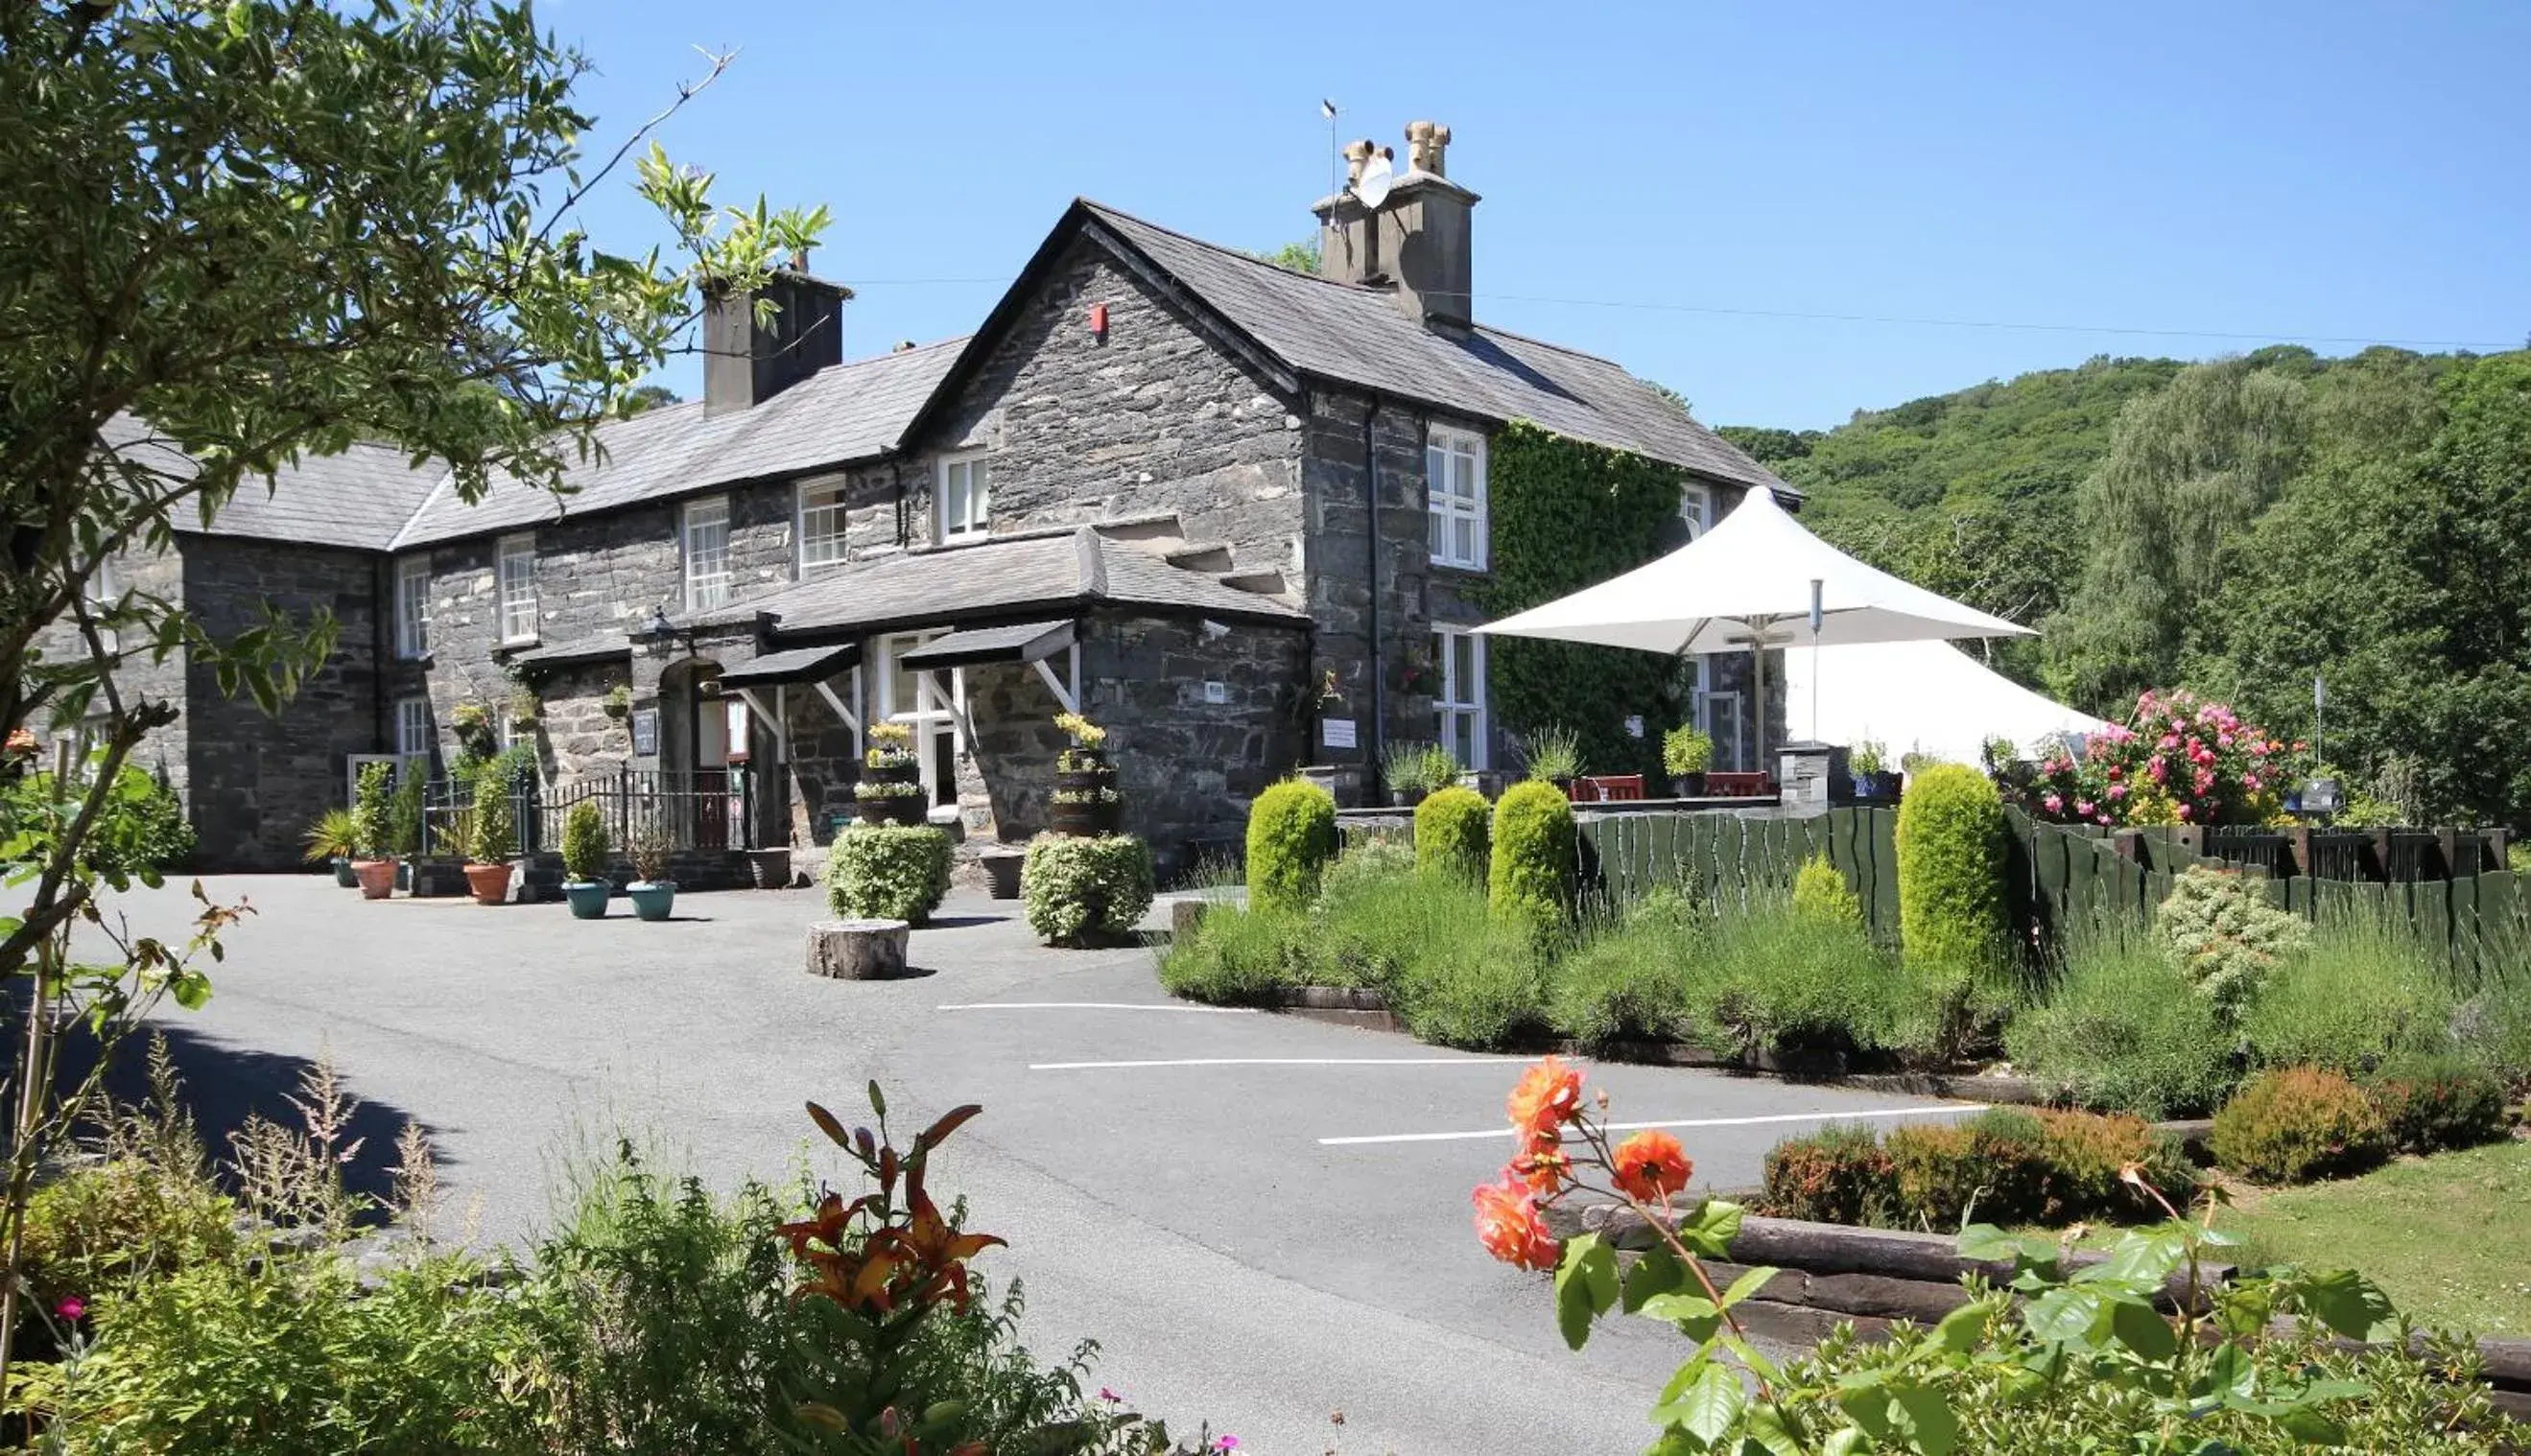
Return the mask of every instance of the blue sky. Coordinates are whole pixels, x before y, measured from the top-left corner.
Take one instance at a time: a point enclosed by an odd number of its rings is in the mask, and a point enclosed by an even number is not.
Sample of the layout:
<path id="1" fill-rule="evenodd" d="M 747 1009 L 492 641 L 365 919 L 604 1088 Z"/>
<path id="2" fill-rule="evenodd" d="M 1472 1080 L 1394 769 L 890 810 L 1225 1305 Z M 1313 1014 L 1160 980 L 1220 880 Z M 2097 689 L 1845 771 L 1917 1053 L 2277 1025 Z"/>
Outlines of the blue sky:
<path id="1" fill-rule="evenodd" d="M 731 71 L 663 132 L 673 156 L 717 172 L 725 198 L 829 203 L 837 216 L 815 271 L 854 283 L 847 353 L 969 332 L 1075 194 L 1219 243 L 1262 249 L 1309 236 L 1329 170 L 1322 95 L 1343 107 L 1342 132 L 1402 145 L 1403 123 L 1426 116 L 1453 127 L 1449 172 L 1486 197 L 1476 212 L 1476 310 L 1486 322 L 1599 353 L 1682 391 L 1707 422 L 1831 426 L 1852 412 L 2103 354 L 2210 357 L 2291 335 L 2518 347 L 2531 329 L 2530 6 L 2517 3 L 2067 6 L 1430 4 L 1302 8 L 1184 4 L 872 4 L 548 0 L 540 16 L 599 68 L 581 93 L 608 146 L 704 66 L 693 46 L 739 52 Z M 628 185 L 587 208 L 601 243 L 647 239 Z M 1766 315 L 1820 314 L 2084 326 L 2068 331 Z M 700 376 L 689 364 L 662 377 L 691 395 Z"/>

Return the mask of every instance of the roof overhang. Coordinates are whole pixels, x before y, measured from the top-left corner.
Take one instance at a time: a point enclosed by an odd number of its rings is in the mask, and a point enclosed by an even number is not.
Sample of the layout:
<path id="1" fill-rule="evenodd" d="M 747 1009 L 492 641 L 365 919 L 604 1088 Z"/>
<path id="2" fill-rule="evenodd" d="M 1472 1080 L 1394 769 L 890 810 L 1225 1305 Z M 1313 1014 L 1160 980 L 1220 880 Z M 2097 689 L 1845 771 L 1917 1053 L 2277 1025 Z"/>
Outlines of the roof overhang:
<path id="1" fill-rule="evenodd" d="M 722 684 L 736 686 L 772 686 L 822 681 L 860 659 L 859 643 L 846 643 L 795 648 L 760 655 L 750 661 L 723 668 L 719 678 Z"/>
<path id="2" fill-rule="evenodd" d="M 899 656 L 897 660 L 910 669 L 931 669 L 996 663 L 1027 664 L 1071 646 L 1077 640 L 1077 623 L 1072 619 L 959 629 Z"/>
<path id="3" fill-rule="evenodd" d="M 497 646 L 494 651 L 508 666 L 522 671 L 533 672 L 628 657 L 633 647 L 628 637 L 600 637 L 529 647 L 506 653 Z"/>

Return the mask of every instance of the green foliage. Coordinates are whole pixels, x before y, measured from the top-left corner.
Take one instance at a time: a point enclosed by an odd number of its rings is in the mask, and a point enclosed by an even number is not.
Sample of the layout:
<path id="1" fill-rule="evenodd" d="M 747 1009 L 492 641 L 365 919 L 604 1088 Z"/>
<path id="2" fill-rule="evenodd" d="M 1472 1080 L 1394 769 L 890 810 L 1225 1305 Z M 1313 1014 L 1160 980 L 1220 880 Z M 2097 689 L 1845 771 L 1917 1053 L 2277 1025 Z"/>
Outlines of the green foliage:
<path id="1" fill-rule="evenodd" d="M 2063 965 L 2042 1002 L 2012 1019 L 2004 1034 L 2005 1048 L 2018 1069 L 2061 1088 L 2082 1106 L 2134 1112 L 2149 1119 L 2193 1115 L 2212 1109 L 2234 1085 L 2234 1033 L 2212 1001 L 2198 994 L 2169 963 L 2136 938 L 2095 929 L 2074 934 L 2065 949 Z"/>
<path id="2" fill-rule="evenodd" d="M 1622 921 L 1602 921 L 1588 927 L 1579 945 L 1552 969 L 1549 1013 L 1554 1029 L 1595 1053 L 1617 1041 L 1683 1039 L 1696 1030 L 1697 999 L 1691 972 L 1704 947 L 1694 920 L 1639 906 Z"/>
<path id="3" fill-rule="evenodd" d="M 1172 939 L 1159 959 L 1158 980 L 1168 994 L 1218 1004 L 1261 1004 L 1269 1001 L 1273 992 L 1288 986 L 1315 983 L 1322 958 L 1315 954 L 1316 926 L 1305 913 L 1287 910 L 1243 910 L 1232 904 L 1209 905 L 1193 932 Z"/>
<path id="4" fill-rule="evenodd" d="M 583 800 L 572 808 L 566 817 L 562 841 L 562 855 L 566 876 L 572 881 L 589 882 L 603 878 L 610 843 L 603 812 L 594 801 Z"/>
<path id="5" fill-rule="evenodd" d="M 1479 791 L 1451 784 L 1428 795 L 1417 807 L 1414 817 L 1414 848 L 1418 867 L 1459 874 L 1476 881 L 1489 872 L 1491 808 Z"/>
<path id="6" fill-rule="evenodd" d="M 1705 772 L 1710 764 L 1715 747 L 1712 737 L 1692 724 L 1681 724 L 1665 732 L 1662 739 L 1662 768 L 1671 775 L 1678 776 Z"/>
<path id="7" fill-rule="evenodd" d="M 2005 952 L 2002 884 L 2005 826 L 1999 795 L 1992 779 L 1965 765 L 1934 765 L 1915 775 L 1900 805 L 1895 831 L 1901 941 L 1910 963 L 1961 974 L 1993 965 Z"/>
<path id="8" fill-rule="evenodd" d="M 487 771 L 478 777 L 474 791 L 471 838 L 467 852 L 472 862 L 478 864 L 506 863 L 516 850 L 511 786 L 506 774 Z"/>
<path id="9" fill-rule="evenodd" d="M 1022 870 L 1022 893 L 1026 917 L 1033 930 L 1049 945 L 1081 945 L 1129 936 L 1151 906 L 1154 896 L 1153 859 L 1148 844 L 1131 834 L 1089 837 L 1041 835 L 1031 843 Z"/>
<path id="10" fill-rule="evenodd" d="M 1291 271 L 1317 276 L 1321 270 L 1320 244 L 1316 238 L 1306 240 L 1286 243 L 1272 252 L 1251 252 L 1250 256 Z"/>
<path id="11" fill-rule="evenodd" d="M 2464 1058 L 2447 1054 L 2408 1054 L 2384 1065 L 2365 1087 L 2383 1120 L 2391 1148 L 2398 1152 L 2423 1153 L 2475 1146 L 2504 1138 L 2506 1130 L 2506 1097 L 2504 1085 L 2491 1073 Z"/>
<path id="12" fill-rule="evenodd" d="M 1831 924 L 1859 928 L 1865 924 L 1862 904 L 1841 870 L 1837 869 L 1824 853 L 1806 860 L 1796 873 L 1791 900 L 1793 910 L 1800 915 Z"/>
<path id="13" fill-rule="evenodd" d="M 91 1300 L 168 1275 L 187 1266 L 229 1258 L 238 1247 L 237 1206 L 213 1181 L 190 1116 L 178 1101 L 179 1087 L 163 1035 L 149 1044 L 147 1097 L 136 1108 L 111 1110 L 100 1122 L 92 1160 L 73 1167 L 35 1191 L 28 1207 L 22 1258 L 28 1293 L 40 1309 L 53 1310 L 66 1298 Z"/>
<path id="14" fill-rule="evenodd" d="M 1253 909 L 1300 909 L 1317 894 L 1320 875 L 1338 851 L 1335 802 L 1327 790 L 1294 777 L 1269 786 L 1252 803 L 1246 838 L 1249 902 Z"/>
<path id="15" fill-rule="evenodd" d="M 1895 1165 L 1871 1126 L 1828 1123 L 1813 1135 L 1784 1140 L 1767 1152 L 1761 1207 L 1772 1216 L 1858 1225 L 1888 1226 L 1894 1217 L 1897 1196 Z"/>
<path id="16" fill-rule="evenodd" d="M 1888 1130 L 1883 1141 L 1893 1170 L 1895 1216 L 1900 1225 L 1949 1231 L 1971 1218 L 2016 1224 L 2061 1225 L 2080 1220 L 2160 1220 L 2162 1206 L 2124 1182 L 2123 1171 L 2132 1168 L 2173 1207 L 2187 1204 L 2196 1187 L 2195 1173 L 2176 1138 L 2157 1133 L 2139 1117 L 1997 1107 L 1957 1123 L 1910 1123 Z"/>
<path id="17" fill-rule="evenodd" d="M 1548 724 L 1535 729 L 1522 737 L 1521 751 L 1525 772 L 1529 780 L 1563 781 L 1582 776 L 1587 761 L 1582 753 L 1580 735 L 1574 730 L 1559 724 Z"/>
<path id="18" fill-rule="evenodd" d="M 1471 586 L 1471 593 L 1490 617 L 1506 616 L 1644 565 L 1686 540 L 1679 515 L 1684 473 L 1674 467 L 1556 435 L 1529 421 L 1515 420 L 1496 430 L 1489 440 L 1488 473 L 1491 580 Z M 1501 721 L 1520 731 L 1559 721 L 1577 725 L 1581 759 L 1605 772 L 1654 771 L 1658 766 L 1647 742 L 1624 734 L 1625 718 L 1677 722 L 1693 707 L 1672 662 L 1653 652 L 1515 638 L 1495 640 L 1489 648 L 1487 680 Z"/>
<path id="19" fill-rule="evenodd" d="M 2265 1183 L 2296 1183 L 2359 1172 L 2381 1161 L 2390 1147 L 2382 1114 L 2360 1089 L 2341 1075 L 2314 1068 L 2299 1067 L 2271 1070 L 2248 1083 L 2215 1117 L 2211 1145 L 2218 1161 L 2228 1170 Z"/>
<path id="20" fill-rule="evenodd" d="M 2313 1065 L 2348 1074 L 2362 1073 L 2402 1050 L 2433 1050 L 2448 1044 L 2447 1027 L 2453 1007 L 2440 972 L 2413 937 L 2371 918 L 2350 918 L 2322 927 L 2307 950 L 2269 971 L 2256 995 L 2240 1016 L 2240 1027 L 2255 1059 L 2266 1065 Z"/>
<path id="21" fill-rule="evenodd" d="M 918 926 L 927 923 L 949 889 L 952 846 L 946 831 L 928 826 L 864 824 L 844 828 L 835 834 L 829 850 L 827 873 L 829 907 L 838 918 L 899 920 Z M 1147 861 L 1144 909 L 1150 901 Z"/>
<path id="22" fill-rule="evenodd" d="M 422 853 L 424 812 L 424 774 L 418 767 L 400 774 L 389 812 L 388 850 L 401 858 L 411 858 Z"/>
<path id="23" fill-rule="evenodd" d="M 359 825 L 353 811 L 347 808 L 328 809 L 305 831 L 303 838 L 307 847 L 303 859 L 309 864 L 322 864 L 333 860 L 349 858 L 358 848 Z"/>
<path id="24" fill-rule="evenodd" d="M 1569 800 L 1550 784 L 1533 780 L 1511 786 L 1496 805 L 1490 832 L 1490 857 L 1488 880 L 1492 915 L 1543 935 L 1562 929 L 1572 914 L 1579 870 L 1576 831 Z"/>
<path id="25" fill-rule="evenodd" d="M 358 787 L 353 812 L 356 830 L 356 856 L 367 859 L 383 858 L 389 852 L 392 827 L 394 766 L 383 762 L 371 762 L 362 766 L 358 778 Z"/>
<path id="26" fill-rule="evenodd" d="M 1780 892 L 1757 897 L 1745 910 L 1727 910 L 1715 917 L 1700 954 L 1688 965 L 1690 1013 L 1697 1040 L 1720 1052 L 1888 1051 L 1935 1059 L 1940 1050 L 1942 1012 L 1931 983 L 1873 945 L 1859 924 L 1801 913 Z"/>
<path id="27" fill-rule="evenodd" d="M 1402 740 L 1389 743 L 1383 750 L 1380 762 L 1380 782 L 1389 792 L 1409 795 L 1419 800 L 1434 787 L 1430 755 L 1434 745 Z"/>
<path id="28" fill-rule="evenodd" d="M 105 784 L 94 814 L 74 855 L 77 868 L 125 887 L 135 880 L 154 887 L 161 882 L 163 871 L 183 864 L 197 842 L 176 794 L 158 777 L 125 762 Z M 27 867 L 48 861 L 77 821 L 97 787 L 94 775 L 102 765 L 101 755 L 91 754 L 86 773 L 61 783 L 51 772 L 32 772 L 0 783 L 0 865 Z M 348 829 L 350 820 L 332 820 L 332 828 Z"/>
<path id="29" fill-rule="evenodd" d="M 2254 997 L 2266 978 L 2280 961 L 2303 951 L 2310 942 L 2309 927 L 2301 919 L 2269 903 L 2263 883 L 2237 873 L 2200 865 L 2182 870 L 2154 914 L 2153 943 L 2183 975 L 2197 991 L 2229 1013 Z"/>

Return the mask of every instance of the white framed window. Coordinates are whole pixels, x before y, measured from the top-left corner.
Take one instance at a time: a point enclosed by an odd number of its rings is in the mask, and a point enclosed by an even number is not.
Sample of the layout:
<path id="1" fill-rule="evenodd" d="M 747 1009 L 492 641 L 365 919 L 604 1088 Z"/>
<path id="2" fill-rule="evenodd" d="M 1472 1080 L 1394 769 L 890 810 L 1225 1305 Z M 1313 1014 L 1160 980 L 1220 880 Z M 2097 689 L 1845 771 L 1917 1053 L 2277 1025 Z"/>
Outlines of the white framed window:
<path id="1" fill-rule="evenodd" d="M 935 805 L 944 802 L 944 791 L 954 792 L 954 782 L 944 782 L 943 767 L 948 746 L 954 742 L 954 706 L 935 679 L 925 692 L 924 675 L 903 665 L 902 655 L 945 634 L 943 629 L 887 635 L 878 640 L 878 715 L 883 719 L 910 724 L 914 730 L 914 748 L 928 801 Z"/>
<path id="2" fill-rule="evenodd" d="M 1732 691 L 1702 693 L 1699 700 L 1701 725 L 1714 741 L 1712 767 L 1724 771 L 1748 771 L 1745 727 L 1741 693 Z"/>
<path id="3" fill-rule="evenodd" d="M 397 564 L 394 601 L 396 653 L 399 658 L 410 660 L 422 658 L 428 653 L 430 560 L 426 554 L 400 560 Z"/>
<path id="4" fill-rule="evenodd" d="M 961 536 L 985 534 L 988 527 L 990 489 L 988 462 L 982 454 L 947 457 L 940 462 L 937 493 L 938 539 L 944 541 Z"/>
<path id="5" fill-rule="evenodd" d="M 1714 494 L 1711 487 L 1690 483 L 1682 488 L 1679 512 L 1680 518 L 1686 524 L 1689 540 L 1697 539 L 1714 524 L 1715 514 Z"/>
<path id="6" fill-rule="evenodd" d="M 685 604 L 690 611 L 709 610 L 725 604 L 730 597 L 729 502 L 725 495 L 689 500 L 682 509 L 682 532 Z"/>
<path id="7" fill-rule="evenodd" d="M 1462 628 L 1434 627 L 1434 656 L 1439 668 L 1440 683 L 1435 698 L 1437 740 L 1468 769 L 1483 769 L 1489 766 L 1489 728 L 1485 680 L 1485 640 Z"/>
<path id="8" fill-rule="evenodd" d="M 84 594 L 85 604 L 92 618 L 100 618 L 118 603 L 121 593 L 112 561 L 108 559 L 99 559 L 87 579 Z M 118 629 L 100 621 L 96 629 L 97 640 L 105 652 L 114 653 L 120 652 L 120 634 Z"/>
<path id="9" fill-rule="evenodd" d="M 408 764 L 417 763 L 426 765 L 432 747 L 429 702 L 426 697 L 417 695 L 398 699 L 396 705 L 396 752 Z"/>
<path id="10" fill-rule="evenodd" d="M 798 544 L 796 575 L 804 579 L 814 570 L 842 564 L 848 560 L 846 483 L 841 481 L 804 482 L 798 487 L 796 511 L 796 533 Z"/>
<path id="11" fill-rule="evenodd" d="M 1475 570 L 1486 569 L 1488 558 L 1486 476 L 1486 444 L 1481 434 L 1435 424 L 1428 429 L 1427 464 L 1429 503 L 1430 552 L 1432 563 Z"/>
<path id="12" fill-rule="evenodd" d="M 504 644 L 536 642 L 539 630 L 538 605 L 535 579 L 535 542 L 533 532 L 503 536 L 497 545 L 496 574 L 499 633 Z"/>

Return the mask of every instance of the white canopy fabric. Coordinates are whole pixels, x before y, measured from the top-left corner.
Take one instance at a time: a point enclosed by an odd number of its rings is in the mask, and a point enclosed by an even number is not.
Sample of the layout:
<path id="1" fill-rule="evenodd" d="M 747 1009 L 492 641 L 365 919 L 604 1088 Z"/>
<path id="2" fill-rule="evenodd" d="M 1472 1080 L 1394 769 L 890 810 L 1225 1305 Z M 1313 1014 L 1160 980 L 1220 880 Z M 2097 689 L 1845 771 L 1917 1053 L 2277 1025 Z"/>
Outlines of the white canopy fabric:
<path id="1" fill-rule="evenodd" d="M 1752 489 L 1722 521 L 1681 549 L 1623 575 L 1479 629 L 1482 633 L 1587 643 L 1670 653 L 1701 653 L 1751 649 L 1754 635 L 1770 646 L 1808 646 L 1813 581 L 1820 582 L 1823 646 L 2029 635 L 2029 630 L 1912 585 L 1847 556 L 1802 528 L 1763 489 Z"/>
<path id="2" fill-rule="evenodd" d="M 1812 737 L 1815 707 L 1818 739 L 1847 746 L 1870 739 L 1885 747 L 1893 770 L 1902 755 L 1920 753 L 1944 761 L 1975 764 L 1988 737 L 2005 737 L 2024 750 L 2057 733 L 2092 734 L 2108 726 L 2103 721 L 2062 705 L 1989 669 L 1973 655 L 1943 641 L 1821 647 L 1816 656 L 1806 644 L 1785 650 L 1787 728 L 1795 737 Z"/>

